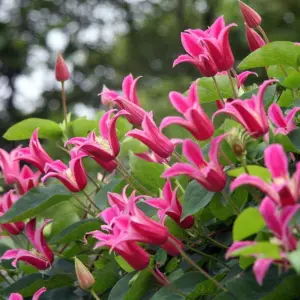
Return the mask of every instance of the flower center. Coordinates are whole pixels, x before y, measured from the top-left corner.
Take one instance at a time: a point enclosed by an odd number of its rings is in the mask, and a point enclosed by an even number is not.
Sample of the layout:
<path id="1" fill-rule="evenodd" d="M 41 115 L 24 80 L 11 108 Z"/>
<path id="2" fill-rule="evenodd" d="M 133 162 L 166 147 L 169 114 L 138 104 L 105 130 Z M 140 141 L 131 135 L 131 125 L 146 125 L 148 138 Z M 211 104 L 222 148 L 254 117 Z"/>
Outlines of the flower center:
<path id="1" fill-rule="evenodd" d="M 77 183 L 76 182 L 74 175 L 69 167 L 66 171 L 65 169 L 65 173 L 69 180 L 70 179 L 73 183 Z"/>
<path id="2" fill-rule="evenodd" d="M 100 136 L 97 136 L 96 138 L 96 142 L 98 143 L 101 148 L 107 152 L 112 154 L 112 150 L 109 144 L 108 140 L 107 140 Z"/>

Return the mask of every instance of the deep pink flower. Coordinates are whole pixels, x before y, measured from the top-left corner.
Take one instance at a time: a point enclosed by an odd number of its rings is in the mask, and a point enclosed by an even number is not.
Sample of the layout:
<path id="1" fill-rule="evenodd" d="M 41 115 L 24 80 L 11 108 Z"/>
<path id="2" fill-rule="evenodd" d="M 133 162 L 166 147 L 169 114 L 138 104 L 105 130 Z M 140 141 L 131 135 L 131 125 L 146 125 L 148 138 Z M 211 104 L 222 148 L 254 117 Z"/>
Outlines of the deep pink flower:
<path id="1" fill-rule="evenodd" d="M 16 181 L 18 188 L 19 193 L 22 195 L 24 194 L 31 189 L 38 186 L 39 184 L 39 179 L 41 174 L 38 170 L 38 172 L 33 172 L 28 165 L 24 165 L 21 171 L 17 177 L 16 176 Z"/>
<path id="2" fill-rule="evenodd" d="M 11 207 L 19 198 L 20 197 L 16 194 L 14 190 L 10 190 L 3 195 L 1 196 L 0 205 L 0 216 L 1 216 L 7 212 Z M 7 232 L 13 235 L 17 235 L 21 233 L 24 229 L 25 225 L 23 221 L 22 221 L 17 222 L 4 224 L 1 224 L 0 227 L 4 228 Z"/>
<path id="3" fill-rule="evenodd" d="M 159 163 L 157 164 L 162 164 L 166 162 L 166 159 L 163 158 L 158 155 L 154 152 L 153 151 L 149 151 L 147 152 L 139 153 L 135 153 L 136 156 L 148 162 Z"/>
<path id="4" fill-rule="evenodd" d="M 116 128 L 116 123 L 119 117 L 128 114 L 125 110 L 121 110 L 112 117 L 111 118 L 112 113 L 117 110 L 112 109 L 114 110 L 110 110 L 104 114 L 99 123 L 99 129 L 101 136 L 97 136 L 94 132 L 90 132 L 87 138 L 83 137 L 75 137 L 68 140 L 65 144 L 72 144 L 76 146 L 76 151 L 81 151 L 92 157 L 97 163 L 102 164 L 99 162 L 108 162 L 114 160 L 118 155 L 120 151 L 120 146 L 117 135 Z"/>
<path id="5" fill-rule="evenodd" d="M 183 114 L 184 118 L 180 117 L 167 117 L 162 120 L 160 127 L 162 129 L 172 124 L 177 124 L 187 129 L 196 139 L 200 140 L 204 140 L 208 139 L 213 135 L 214 131 L 214 127 L 211 121 L 202 108 L 199 102 L 199 99 L 197 91 L 197 82 L 194 82 L 189 89 L 188 95 L 186 98 L 184 95 L 177 92 L 171 92 L 169 95 L 170 100 L 175 109 L 182 114 Z"/>
<path id="6" fill-rule="evenodd" d="M 32 300 L 38 300 L 43 293 L 46 292 L 46 287 L 45 289 L 44 287 L 40 289 L 36 292 L 34 294 L 32 298 Z M 8 300 L 23 300 L 23 298 L 21 294 L 17 293 L 12 293 L 9 298 Z"/>
<path id="7" fill-rule="evenodd" d="M 4 149 L 0 149 L 0 165 L 4 179 L 5 183 L 9 185 L 11 185 L 16 182 L 16 178 L 19 174 L 20 171 L 19 162 L 14 159 L 18 156 L 18 152 L 20 151 L 20 146 L 11 151 L 10 153 L 6 152 Z"/>
<path id="8" fill-rule="evenodd" d="M 260 48 L 265 45 L 265 42 L 261 36 L 253 29 L 248 27 L 247 24 L 245 24 L 246 36 L 251 53 L 252 52 Z"/>
<path id="9" fill-rule="evenodd" d="M 167 158 L 171 155 L 174 150 L 174 146 L 171 140 L 166 137 L 156 125 L 153 120 L 153 116 L 152 112 L 146 114 L 142 123 L 142 130 L 136 129 L 130 131 L 125 135 L 135 138 L 139 140 L 150 148 L 154 152 L 158 155 L 163 158 Z"/>
<path id="10" fill-rule="evenodd" d="M 32 219 L 26 224 L 25 229 L 26 236 L 34 247 L 32 252 L 27 250 L 21 249 L 15 249 L 7 250 L 1 258 L 1 260 L 7 260 L 14 259 L 12 264 L 15 268 L 18 261 L 23 261 L 26 263 L 31 265 L 40 270 L 44 270 L 50 267 L 54 260 L 54 255 L 52 251 L 49 247 L 45 238 L 43 234 L 43 228 L 52 220 L 45 220 L 45 221 L 40 228 L 36 229 L 36 219 Z"/>
<path id="11" fill-rule="evenodd" d="M 233 117 L 247 130 L 249 134 L 256 138 L 261 136 L 268 132 L 269 128 L 267 115 L 264 109 L 263 97 L 267 86 L 277 81 L 275 80 L 266 80 L 260 87 L 257 95 L 253 95 L 251 99 L 243 100 L 237 99 L 229 103 L 226 103 L 224 108 L 219 110 L 213 114 L 213 118 L 221 113 L 227 114 Z"/>
<path id="12" fill-rule="evenodd" d="M 138 81 L 141 77 L 133 78 L 132 74 L 125 77 L 122 84 L 123 96 L 120 95 L 114 91 L 108 89 L 104 89 L 101 94 L 101 98 L 104 105 L 114 102 L 122 109 L 128 112 L 128 116 L 127 114 L 126 117 L 130 123 L 137 125 L 141 124 L 146 113 L 146 111 L 141 107 L 140 102 L 137 96 L 136 89 L 136 85 Z"/>
<path id="13" fill-rule="evenodd" d="M 243 16 L 245 23 L 251 28 L 255 28 L 261 25 L 262 20 L 260 15 L 252 8 L 241 1 L 239 1 L 240 10 Z"/>
<path id="14" fill-rule="evenodd" d="M 189 139 L 185 140 L 183 144 L 183 154 L 187 159 L 191 163 L 176 163 L 171 167 L 166 170 L 161 176 L 165 178 L 170 178 L 176 176 L 182 175 L 186 175 L 198 181 L 205 188 L 210 191 L 218 192 L 222 190 L 225 186 L 226 182 L 226 176 L 223 170 L 223 168 L 219 160 L 219 151 L 220 145 L 222 141 L 226 135 L 222 135 L 217 137 L 212 140 L 209 152 L 210 161 L 208 162 L 205 160 L 200 147 L 193 141 Z"/>
<path id="15" fill-rule="evenodd" d="M 283 134 L 285 135 L 297 128 L 294 119 L 296 115 L 300 110 L 300 107 L 296 107 L 290 110 L 286 116 L 284 117 L 281 109 L 278 104 L 274 103 L 272 104 L 271 104 L 268 110 L 268 117 L 277 128 L 274 130 L 274 134 Z"/>
<path id="16" fill-rule="evenodd" d="M 55 67 L 55 76 L 57 81 L 63 82 L 69 79 L 70 78 L 70 74 L 67 66 L 62 55 L 60 52 L 57 56 Z"/>
<path id="17" fill-rule="evenodd" d="M 72 192 L 78 192 L 84 189 L 87 184 L 87 176 L 84 168 L 82 162 L 82 158 L 86 155 L 71 151 L 71 159 L 69 163 L 69 167 L 59 160 L 57 160 L 52 163 L 46 163 L 45 170 L 46 174 L 41 178 L 42 182 L 45 182 L 49 178 L 53 177 L 59 180 Z"/>
<path id="18" fill-rule="evenodd" d="M 40 143 L 38 137 L 38 127 L 33 133 L 30 140 L 29 147 L 27 147 L 19 149 L 16 159 L 25 161 L 31 164 L 37 168 L 38 168 L 43 174 L 46 163 L 51 163 L 54 161 L 53 160 L 44 149 Z"/>
<path id="19" fill-rule="evenodd" d="M 284 151 L 283 147 L 279 144 L 272 144 L 264 151 L 265 165 L 269 170 L 273 178 L 272 183 L 266 183 L 265 181 L 258 177 L 245 174 L 241 175 L 232 182 L 231 187 L 232 190 L 242 185 L 252 185 L 258 188 L 263 192 L 267 194 L 274 202 L 282 206 L 293 205 L 298 202 L 299 197 L 300 183 L 300 162 L 297 163 L 296 167 L 296 171 L 292 177 L 290 178 L 288 170 L 288 159 Z"/>
<path id="20" fill-rule="evenodd" d="M 183 228 L 190 228 L 194 223 L 194 216 L 189 216 L 181 221 L 182 211 L 182 206 L 178 199 L 177 194 L 177 188 L 174 190 L 172 190 L 171 182 L 168 180 L 164 186 L 162 198 L 152 198 L 146 201 L 147 204 L 158 209 L 158 215 L 161 223 L 164 224 L 166 216 L 170 217 Z"/>

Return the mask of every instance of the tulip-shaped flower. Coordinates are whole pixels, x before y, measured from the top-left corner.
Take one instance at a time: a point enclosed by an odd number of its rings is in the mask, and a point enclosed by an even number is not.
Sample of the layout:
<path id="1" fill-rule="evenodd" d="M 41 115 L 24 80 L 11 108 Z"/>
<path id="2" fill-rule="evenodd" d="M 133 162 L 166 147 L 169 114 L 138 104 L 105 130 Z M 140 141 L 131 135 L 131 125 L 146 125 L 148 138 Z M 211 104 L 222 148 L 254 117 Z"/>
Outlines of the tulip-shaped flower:
<path id="1" fill-rule="evenodd" d="M 294 119 L 296 115 L 300 110 L 300 107 L 296 107 L 292 109 L 288 112 L 286 116 L 285 115 L 284 117 L 281 109 L 278 104 L 274 103 L 269 107 L 268 112 L 268 117 L 277 128 L 274 130 L 274 134 L 281 134 L 285 135 L 297 128 Z"/>
<path id="2" fill-rule="evenodd" d="M 19 198 L 19 196 L 13 191 L 15 190 L 10 190 L 0 197 L 0 216 L 1 216 L 6 213 Z M 9 233 L 13 235 L 17 235 L 21 233 L 24 229 L 25 225 L 23 221 L 19 221 L 19 222 L 3 224 L 0 225 L 0 227 L 4 229 Z"/>
<path id="3" fill-rule="evenodd" d="M 265 45 L 265 42 L 261 36 L 253 29 L 247 26 L 247 24 L 245 24 L 246 36 L 249 47 L 251 52 L 252 52 L 260 48 Z"/>
<path id="4" fill-rule="evenodd" d="M 38 129 L 36 129 L 33 133 L 30 140 L 29 147 L 22 148 L 18 151 L 18 155 L 16 159 L 19 160 L 25 161 L 31 164 L 40 170 L 40 172 L 44 173 L 44 168 L 47 162 L 52 164 L 53 160 L 44 149 L 40 143 L 38 137 Z"/>
<path id="5" fill-rule="evenodd" d="M 25 229 L 25 233 L 30 242 L 35 248 L 31 251 L 20 249 L 12 249 L 5 252 L 1 258 L 1 260 L 7 260 L 14 259 L 12 263 L 13 267 L 17 267 L 17 262 L 22 261 L 26 263 L 31 265 L 40 270 L 44 270 L 50 267 L 54 260 L 54 255 L 52 251 L 49 247 L 45 238 L 43 234 L 43 228 L 52 220 L 45 220 L 45 221 L 40 228 L 36 229 L 36 219 L 32 219 L 26 224 Z"/>
<path id="6" fill-rule="evenodd" d="M 129 122 L 135 125 L 140 125 L 142 122 L 146 111 L 142 108 L 136 92 L 136 85 L 138 81 L 141 77 L 133 78 L 132 74 L 130 74 L 124 78 L 122 85 L 123 96 L 119 95 L 117 92 L 109 90 L 110 89 L 104 88 L 101 94 L 101 99 L 103 104 L 106 105 L 109 103 L 115 103 L 122 109 L 127 111 L 129 113 L 126 116 Z"/>
<path id="7" fill-rule="evenodd" d="M 261 136 L 267 133 L 269 129 L 268 120 L 266 113 L 264 109 L 264 104 L 263 99 L 267 86 L 277 81 L 275 80 L 266 80 L 259 88 L 258 95 L 253 95 L 251 99 L 243 100 L 237 99 L 229 103 L 226 103 L 224 108 L 219 110 L 213 114 L 213 118 L 218 115 L 222 113 L 228 114 L 234 118 L 247 130 L 249 134 L 256 138 Z"/>
<path id="8" fill-rule="evenodd" d="M 266 274 L 269 268 L 273 262 L 284 265 L 286 269 L 289 265 L 289 263 L 285 258 L 287 252 L 297 250 L 297 241 L 289 227 L 289 222 L 291 219 L 300 208 L 300 205 L 293 205 L 287 206 L 278 211 L 276 205 L 269 197 L 265 197 L 260 206 L 259 210 L 264 219 L 267 226 L 274 236 L 270 241 L 280 246 L 282 259 L 275 260 L 270 258 L 260 258 L 259 253 L 251 255 L 257 259 L 253 266 L 253 271 L 255 275 L 257 282 L 261 285 Z M 239 241 L 233 243 L 226 253 L 226 258 L 229 258 L 235 256 L 234 252 L 240 249 L 247 247 L 252 246 L 257 243 L 253 241 Z"/>
<path id="9" fill-rule="evenodd" d="M 240 10 L 243 16 L 245 23 L 251 28 L 255 28 L 260 26 L 262 21 L 261 16 L 253 9 L 249 6 L 244 3 L 245 2 L 239 1 Z"/>
<path id="10" fill-rule="evenodd" d="M 120 111 L 111 118 L 111 114 L 117 110 L 110 110 L 104 114 L 99 123 L 99 129 L 101 136 L 97 136 L 94 132 L 90 132 L 87 138 L 81 137 L 75 137 L 68 140 L 66 144 L 72 144 L 76 146 L 76 151 L 81 151 L 92 157 L 97 163 L 101 164 L 102 161 L 107 162 L 114 160 L 118 155 L 120 151 L 120 145 L 117 137 L 116 126 L 117 121 L 120 116 L 129 114 L 124 110 Z"/>
<path id="11" fill-rule="evenodd" d="M 41 174 L 39 171 L 37 172 L 36 173 L 31 170 L 29 166 L 25 165 L 22 169 L 20 173 L 16 178 L 16 180 L 18 188 L 19 193 L 22 195 L 24 194 L 31 189 L 39 185 L 39 179 Z"/>
<path id="12" fill-rule="evenodd" d="M 75 269 L 78 282 L 79 285 L 81 289 L 85 290 L 89 290 L 95 283 L 95 280 L 92 274 L 89 270 L 79 259 L 75 257 Z"/>
<path id="13" fill-rule="evenodd" d="M 45 289 L 44 287 L 40 289 L 36 292 L 34 294 L 32 298 L 32 300 L 39 300 L 40 296 L 45 292 L 46 292 L 46 287 Z M 8 299 L 9 300 L 23 300 L 23 298 L 21 294 L 17 293 L 12 293 Z"/>
<path id="14" fill-rule="evenodd" d="M 78 192 L 84 189 L 87 184 L 87 176 L 84 168 L 82 162 L 82 158 L 86 155 L 75 152 L 71 152 L 71 159 L 69 163 L 69 166 L 65 165 L 61 160 L 57 160 L 52 163 L 46 163 L 45 170 L 46 174 L 41 178 L 42 182 L 45 182 L 49 178 L 53 177 L 59 180 L 72 192 Z"/>
<path id="15" fill-rule="evenodd" d="M 203 187 L 210 191 L 218 192 L 222 191 L 225 186 L 226 182 L 226 176 L 223 170 L 223 168 L 219 160 L 219 149 L 222 141 L 226 135 L 224 134 L 213 139 L 210 146 L 209 155 L 210 161 L 208 162 L 205 160 L 200 147 L 193 141 L 189 139 L 185 140 L 183 144 L 183 154 L 190 163 L 176 163 L 171 167 L 166 170 L 161 177 L 170 178 L 176 176 L 182 175 L 186 175 L 194 179 L 200 183 Z"/>
<path id="16" fill-rule="evenodd" d="M 177 196 L 177 188 L 174 190 L 172 190 L 171 182 L 168 180 L 164 186 L 162 196 L 162 198 L 152 198 L 146 201 L 147 204 L 158 209 L 158 215 L 161 223 L 164 224 L 165 219 L 168 215 L 171 218 L 183 228 L 187 229 L 191 227 L 194 223 L 194 216 L 188 216 L 181 221 L 182 211 L 182 206 Z"/>
<path id="17" fill-rule="evenodd" d="M 177 92 L 171 92 L 169 95 L 170 100 L 175 109 L 182 114 L 183 114 L 184 118 L 178 117 L 168 117 L 164 118 L 160 126 L 161 129 L 172 124 L 177 124 L 187 129 L 196 139 L 201 140 L 199 141 L 209 139 L 213 135 L 214 131 L 214 127 L 211 121 L 204 111 L 199 103 L 199 99 L 197 91 L 197 81 L 190 86 L 189 91 L 187 97 Z"/>
<path id="18" fill-rule="evenodd" d="M 69 79 L 70 78 L 70 74 L 68 68 L 62 55 L 60 54 L 62 53 L 58 53 L 55 66 L 55 76 L 57 81 L 63 82 Z"/>
<path id="19" fill-rule="evenodd" d="M 256 176 L 253 176 L 246 174 L 241 175 L 233 181 L 231 185 L 231 189 L 233 190 L 242 185 L 251 185 L 256 187 L 266 194 L 276 203 L 281 206 L 294 205 L 296 204 L 299 198 L 300 180 L 300 163 L 298 162 L 296 166 L 296 171 L 292 177 L 289 176 L 288 167 L 288 159 L 284 150 L 282 146 L 278 144 L 272 144 L 266 149 L 264 153 L 265 165 L 269 170 L 272 176 L 272 183 L 268 183 Z"/>
<path id="20" fill-rule="evenodd" d="M 5 149 L 0 149 L 0 168 L 1 168 L 5 183 L 9 185 L 10 185 L 16 182 L 16 178 L 19 174 L 20 171 L 19 162 L 15 160 L 18 155 L 19 150 L 20 152 L 20 147 L 18 147 L 14 149 L 9 153 L 4 150 Z"/>
<path id="21" fill-rule="evenodd" d="M 158 155 L 163 158 L 167 158 L 171 155 L 174 150 L 174 146 L 171 140 L 166 137 L 156 125 L 153 120 L 153 115 L 151 111 L 150 113 L 146 114 L 142 123 L 142 130 L 136 129 L 130 131 L 125 135 L 135 138 L 139 140 L 147 146 L 154 152 Z"/>

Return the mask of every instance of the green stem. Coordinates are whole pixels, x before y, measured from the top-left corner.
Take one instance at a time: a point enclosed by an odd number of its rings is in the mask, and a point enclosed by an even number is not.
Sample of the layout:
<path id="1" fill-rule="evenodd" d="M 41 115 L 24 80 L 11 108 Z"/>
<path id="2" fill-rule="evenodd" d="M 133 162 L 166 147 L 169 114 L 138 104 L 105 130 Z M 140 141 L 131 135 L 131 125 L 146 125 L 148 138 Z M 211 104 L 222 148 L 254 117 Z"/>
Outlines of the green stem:
<path id="1" fill-rule="evenodd" d="M 101 298 L 97 296 L 97 295 L 93 289 L 91 289 L 90 292 L 94 298 L 94 299 L 99 300 L 101 300 Z"/>
<path id="2" fill-rule="evenodd" d="M 65 90 L 64 81 L 62 81 L 61 84 L 62 101 L 63 107 L 63 111 L 65 123 L 66 126 L 67 124 L 67 104 Z"/>
<path id="3" fill-rule="evenodd" d="M 260 33 L 262 34 L 263 38 L 267 44 L 271 42 L 270 41 L 267 36 L 265 32 L 261 26 L 258 26 L 257 28 Z"/>
<path id="4" fill-rule="evenodd" d="M 200 235 L 200 238 L 202 238 L 210 242 L 216 246 L 220 248 L 225 249 L 227 250 L 228 248 L 227 246 L 215 240 L 208 236 L 202 235 Z"/>
<path id="5" fill-rule="evenodd" d="M 239 216 L 240 213 L 240 210 L 239 209 L 232 200 L 228 197 L 224 191 L 221 191 L 221 193 L 224 198 L 232 207 L 236 212 Z"/>
<path id="6" fill-rule="evenodd" d="M 96 210 L 101 211 L 100 207 L 99 209 L 98 207 L 95 203 L 91 198 L 88 193 L 84 190 L 83 191 L 83 192 L 87 199 Z"/>
<path id="7" fill-rule="evenodd" d="M 224 105 L 225 103 L 225 101 L 220 90 L 216 79 L 214 75 L 212 78 L 215 85 L 216 89 L 221 101 L 223 102 Z"/>
<path id="8" fill-rule="evenodd" d="M 227 71 L 227 72 L 230 83 L 235 99 L 238 99 L 238 95 L 236 90 L 234 86 L 234 81 L 233 83 L 232 77 L 230 73 L 230 70 Z"/>

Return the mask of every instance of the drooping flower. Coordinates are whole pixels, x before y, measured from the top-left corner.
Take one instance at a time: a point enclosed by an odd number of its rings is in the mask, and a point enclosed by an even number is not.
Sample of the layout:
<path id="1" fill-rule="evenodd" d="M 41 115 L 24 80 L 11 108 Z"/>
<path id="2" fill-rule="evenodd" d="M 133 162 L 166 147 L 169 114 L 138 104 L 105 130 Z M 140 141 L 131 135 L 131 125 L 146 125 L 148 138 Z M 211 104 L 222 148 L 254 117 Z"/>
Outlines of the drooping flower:
<path id="1" fill-rule="evenodd" d="M 104 85 L 103 84 L 102 92 L 98 95 L 100 95 L 102 104 L 106 106 L 113 105 L 114 103 L 114 99 L 118 97 L 119 95 L 118 93 L 113 91 L 109 89 Z"/>
<path id="2" fill-rule="evenodd" d="M 5 252 L 1 258 L 1 260 L 7 260 L 14 259 L 12 263 L 13 267 L 17 267 L 17 262 L 22 261 L 26 263 L 31 265 L 40 270 L 44 270 L 50 267 L 54 260 L 54 255 L 52 251 L 49 247 L 45 238 L 43 234 L 43 228 L 52 220 L 47 220 L 42 224 L 40 228 L 36 229 L 36 219 L 32 219 L 26 224 L 25 229 L 25 233 L 31 244 L 33 245 L 34 249 L 30 251 L 22 249 L 12 249 Z"/>
<path id="3" fill-rule="evenodd" d="M 78 282 L 79 285 L 81 289 L 85 290 L 89 290 L 95 283 L 95 280 L 92 274 L 89 270 L 79 259 L 75 257 L 75 270 Z"/>
<path id="4" fill-rule="evenodd" d="M 20 146 L 14 149 L 9 153 L 3 149 L 0 149 L 0 165 L 4 179 L 5 183 L 9 185 L 11 185 L 16 182 L 16 178 L 19 174 L 20 170 L 19 162 L 15 160 L 18 155 L 19 149 L 20 151 Z"/>
<path id="5" fill-rule="evenodd" d="M 44 149 L 40 143 L 38 137 L 38 127 L 33 133 L 30 140 L 29 145 L 29 147 L 22 148 L 18 150 L 18 153 L 16 158 L 17 160 L 21 160 L 27 162 L 38 168 L 43 174 L 46 163 L 51 163 L 54 161 L 53 160 Z"/>
<path id="6" fill-rule="evenodd" d="M 241 1 L 239 1 L 239 6 L 245 22 L 250 28 L 255 28 L 260 26 L 262 21 L 262 19 L 260 15 L 252 8 Z"/>
<path id="7" fill-rule="evenodd" d="M 58 53 L 56 61 L 55 70 L 55 76 L 57 81 L 59 81 L 63 82 L 69 79 L 70 78 L 70 74 L 67 66 L 61 53 Z"/>
<path id="8" fill-rule="evenodd" d="M 17 177 L 16 176 L 16 181 L 18 188 L 19 193 L 22 195 L 24 194 L 31 189 L 38 186 L 39 184 L 39 179 L 41 174 L 38 170 L 38 172 L 33 172 L 29 166 L 25 165 L 24 165 L 21 171 Z"/>
<path id="9" fill-rule="evenodd" d="M 101 136 L 97 136 L 94 132 L 90 132 L 87 138 L 83 137 L 75 137 L 68 140 L 65 144 L 72 144 L 76 146 L 77 151 L 81 151 L 92 157 L 97 162 L 108 162 L 114 160 L 118 155 L 120 151 L 120 146 L 117 135 L 116 128 L 116 123 L 119 117 L 128 114 L 125 110 L 121 110 L 112 117 L 111 118 L 112 113 L 117 110 L 112 109 L 114 110 L 110 110 L 104 114 L 99 123 L 99 129 Z"/>
<path id="10" fill-rule="evenodd" d="M 183 154 L 187 159 L 190 163 L 176 163 L 171 167 L 166 170 L 161 176 L 165 178 L 170 178 L 176 176 L 182 175 L 186 175 L 194 179 L 200 183 L 205 188 L 210 191 L 218 192 L 222 190 L 225 186 L 226 182 L 226 176 L 223 170 L 223 168 L 219 160 L 219 150 L 222 140 L 225 138 L 226 134 L 224 134 L 213 139 L 210 146 L 209 155 L 210 161 L 208 162 L 205 160 L 200 147 L 193 141 L 189 139 L 185 140 L 183 144 Z"/>
<path id="11" fill-rule="evenodd" d="M 169 95 L 170 100 L 175 109 L 182 114 L 183 114 L 184 118 L 180 117 L 167 117 L 162 120 L 160 127 L 162 129 L 172 124 L 177 124 L 187 129 L 196 139 L 200 140 L 204 140 L 208 139 L 213 135 L 214 131 L 214 127 L 211 121 L 202 108 L 199 102 L 199 99 L 197 91 L 197 82 L 194 82 L 190 87 L 187 97 L 177 92 L 171 92 Z"/>
<path id="12" fill-rule="evenodd" d="M 140 125 L 142 122 L 146 111 L 142 108 L 136 92 L 136 85 L 138 81 L 141 77 L 133 78 L 132 74 L 130 74 L 124 78 L 122 85 L 123 97 L 116 92 L 108 89 L 103 90 L 101 94 L 102 103 L 105 105 L 109 103 L 115 102 L 121 109 L 126 111 L 129 113 L 126 116 L 129 122 L 135 125 Z"/>
<path id="13" fill-rule="evenodd" d="M 292 177 L 289 176 L 288 167 L 288 159 L 284 151 L 283 147 L 279 144 L 272 144 L 264 151 L 265 165 L 269 170 L 272 176 L 272 182 L 268 183 L 259 177 L 246 174 L 241 175 L 233 181 L 231 185 L 231 189 L 233 190 L 242 185 L 251 185 L 256 187 L 266 194 L 276 203 L 281 206 L 295 205 L 298 202 L 300 189 L 300 163 L 298 162 L 296 166 L 296 171 Z"/>
<path id="14" fill-rule="evenodd" d="M 19 197 L 15 192 L 14 190 L 10 190 L 0 197 L 0 216 L 1 216 L 6 213 L 19 198 Z M 25 225 L 23 221 L 18 221 L 18 222 L 2 224 L 1 223 L 0 227 L 3 228 L 9 233 L 13 235 L 17 235 L 21 233 L 24 229 Z"/>
<path id="15" fill-rule="evenodd" d="M 142 130 L 136 129 L 130 131 L 125 135 L 135 138 L 139 140 L 147 146 L 154 152 L 158 155 L 163 158 L 167 158 L 171 155 L 174 150 L 174 146 L 171 140 L 166 137 L 156 125 L 153 120 L 153 116 L 152 112 L 146 114 L 142 123 Z"/>
<path id="16" fill-rule="evenodd" d="M 168 180 L 164 186 L 162 198 L 151 198 L 146 201 L 147 204 L 158 209 L 158 215 L 161 223 L 163 224 L 167 215 L 171 218 L 183 228 L 187 229 L 191 227 L 194 223 L 194 216 L 188 216 L 181 221 L 182 211 L 182 206 L 177 196 L 177 188 L 174 190 L 172 190 L 171 182 Z"/>
<path id="17" fill-rule="evenodd" d="M 45 287 L 44 287 L 40 289 L 36 292 L 34 294 L 32 298 L 32 300 L 38 300 L 43 293 L 47 291 Z M 17 293 L 12 293 L 9 298 L 8 300 L 23 300 L 23 298 L 21 294 Z"/>
<path id="18" fill-rule="evenodd" d="M 46 163 L 45 170 L 46 174 L 40 179 L 44 182 L 49 178 L 53 177 L 59 180 L 72 192 L 78 192 L 84 189 L 87 184 L 87 176 L 84 168 L 82 162 L 82 158 L 86 155 L 81 153 L 70 151 L 71 159 L 69 163 L 69 166 L 65 165 L 62 161 L 58 160 L 51 163 Z"/>
<path id="19" fill-rule="evenodd" d="M 251 52 L 252 52 L 260 48 L 265 45 L 265 42 L 261 36 L 253 29 L 247 26 L 247 24 L 245 24 L 246 36 L 249 47 Z"/>
<path id="20" fill-rule="evenodd" d="M 239 88 L 244 85 L 245 81 L 247 80 L 248 76 L 253 75 L 254 75 L 258 76 L 257 73 L 249 71 L 244 71 L 237 75 L 237 87 Z"/>
<path id="21" fill-rule="evenodd" d="M 228 114 L 236 119 L 248 132 L 252 136 L 256 138 L 261 136 L 267 133 L 269 129 L 268 120 L 264 107 L 263 99 L 267 86 L 277 81 L 275 80 L 266 80 L 259 88 L 258 95 L 253 95 L 251 99 L 243 100 L 237 99 L 229 103 L 226 103 L 224 108 L 219 110 L 214 113 L 213 118 L 218 115 L 222 113 Z"/>

